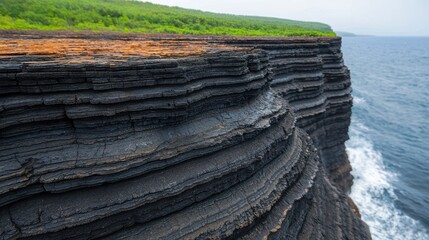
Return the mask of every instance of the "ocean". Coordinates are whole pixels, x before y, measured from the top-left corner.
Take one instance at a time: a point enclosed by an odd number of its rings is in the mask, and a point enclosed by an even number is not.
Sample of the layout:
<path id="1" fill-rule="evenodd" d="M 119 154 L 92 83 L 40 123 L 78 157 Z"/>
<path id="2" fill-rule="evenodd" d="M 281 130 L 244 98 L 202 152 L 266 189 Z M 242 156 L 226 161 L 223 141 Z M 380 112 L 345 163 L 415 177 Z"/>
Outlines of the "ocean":
<path id="1" fill-rule="evenodd" d="M 360 209 L 364 221 L 369 225 L 373 238 L 385 240 L 429 239 L 429 38 L 407 37 L 344 37 L 343 42 L 343 52 L 346 65 L 350 68 L 352 81 L 354 102 L 350 135 L 350 140 L 346 142 L 347 150 L 353 169 L 352 174 L 355 178 L 351 196 Z"/>

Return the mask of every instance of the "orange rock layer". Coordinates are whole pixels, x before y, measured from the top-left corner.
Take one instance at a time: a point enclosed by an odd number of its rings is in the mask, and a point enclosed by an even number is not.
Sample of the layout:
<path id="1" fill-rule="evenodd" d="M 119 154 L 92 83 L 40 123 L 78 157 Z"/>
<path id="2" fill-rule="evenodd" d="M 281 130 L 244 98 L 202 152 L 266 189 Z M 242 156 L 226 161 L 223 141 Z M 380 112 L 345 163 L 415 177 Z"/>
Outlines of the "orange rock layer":
<path id="1" fill-rule="evenodd" d="M 226 51 L 236 49 L 235 47 L 209 43 L 205 41 L 191 41 L 193 42 L 170 40 L 120 40 L 98 39 L 81 39 L 60 38 L 56 39 L 0 39 L 0 56 L 35 55 L 52 55 L 72 57 L 83 56 L 94 56 L 92 57 L 103 56 L 117 57 L 126 56 L 153 57 L 186 56 L 200 54 L 215 50 L 218 51 Z"/>

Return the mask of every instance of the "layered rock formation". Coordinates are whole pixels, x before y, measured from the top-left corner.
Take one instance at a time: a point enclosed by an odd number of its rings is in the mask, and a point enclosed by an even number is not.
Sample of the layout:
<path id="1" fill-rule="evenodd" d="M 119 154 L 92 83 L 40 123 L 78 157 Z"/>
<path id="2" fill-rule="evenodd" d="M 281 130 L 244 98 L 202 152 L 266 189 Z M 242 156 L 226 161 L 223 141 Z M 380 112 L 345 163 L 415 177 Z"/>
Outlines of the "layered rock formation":
<path id="1" fill-rule="evenodd" d="M 0 49 L 0 239 L 298 239 L 370 239 L 368 227 L 353 212 L 345 194 L 352 183 L 344 148 L 350 117 L 351 100 L 349 74 L 342 61 L 339 38 L 282 39 L 220 38 L 120 35 L 98 35 L 90 36 L 71 34 L 48 40 L 40 33 L 17 41 L 16 35 L 8 33 Z M 87 41 L 83 37 L 95 39 Z"/>
<path id="2" fill-rule="evenodd" d="M 274 90 L 284 97 L 294 112 L 297 120 L 297 126 L 305 130 L 312 138 L 319 150 L 319 154 L 332 182 L 344 192 L 349 192 L 352 184 L 351 169 L 345 150 L 344 142 L 348 139 L 348 128 L 350 121 L 352 103 L 349 71 L 344 65 L 341 50 L 341 39 L 320 39 L 316 41 L 309 39 L 291 39 L 287 41 L 273 39 L 269 40 L 239 39 L 226 41 L 230 44 L 252 47 L 256 46 L 260 49 L 264 49 L 270 56 L 270 68 L 274 75 L 271 85 Z"/>

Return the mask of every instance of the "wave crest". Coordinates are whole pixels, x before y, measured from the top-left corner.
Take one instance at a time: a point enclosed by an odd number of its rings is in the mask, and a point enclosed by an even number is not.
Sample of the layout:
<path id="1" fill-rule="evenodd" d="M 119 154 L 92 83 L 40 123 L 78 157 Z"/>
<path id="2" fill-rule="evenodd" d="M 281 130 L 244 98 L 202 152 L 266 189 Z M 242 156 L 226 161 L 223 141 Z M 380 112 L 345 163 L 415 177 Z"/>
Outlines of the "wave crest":
<path id="1" fill-rule="evenodd" d="M 367 136 L 370 129 L 363 124 L 358 122 L 353 122 L 350 131 L 350 140 L 346 143 L 348 155 L 353 169 L 352 174 L 355 178 L 352 188 L 351 197 L 358 206 L 363 219 L 369 226 L 374 239 L 389 240 L 402 240 L 429 239 L 429 234 L 419 222 L 406 215 L 395 207 L 395 201 L 397 197 L 391 184 L 396 178 L 396 174 L 388 171 L 383 164 L 382 154 L 374 149 L 374 146 Z"/>

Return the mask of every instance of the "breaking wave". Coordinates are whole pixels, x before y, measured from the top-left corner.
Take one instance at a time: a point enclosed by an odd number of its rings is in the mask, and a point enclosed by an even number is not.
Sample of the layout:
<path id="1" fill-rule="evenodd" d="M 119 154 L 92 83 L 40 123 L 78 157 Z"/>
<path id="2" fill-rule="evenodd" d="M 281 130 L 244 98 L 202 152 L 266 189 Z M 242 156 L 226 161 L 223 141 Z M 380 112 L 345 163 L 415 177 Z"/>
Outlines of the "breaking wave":
<path id="1" fill-rule="evenodd" d="M 397 198 L 394 192 L 394 187 L 390 184 L 397 178 L 396 174 L 387 170 L 383 163 L 383 157 L 381 153 L 375 150 L 371 141 L 367 138 L 369 129 L 364 124 L 354 121 L 350 130 L 350 139 L 347 143 L 347 151 L 353 169 L 352 174 L 355 178 L 352 188 L 351 197 L 359 207 L 363 220 L 369 225 L 373 239 L 388 240 L 402 240 L 429 239 L 429 234 L 419 222 L 406 215 L 394 206 Z"/>

